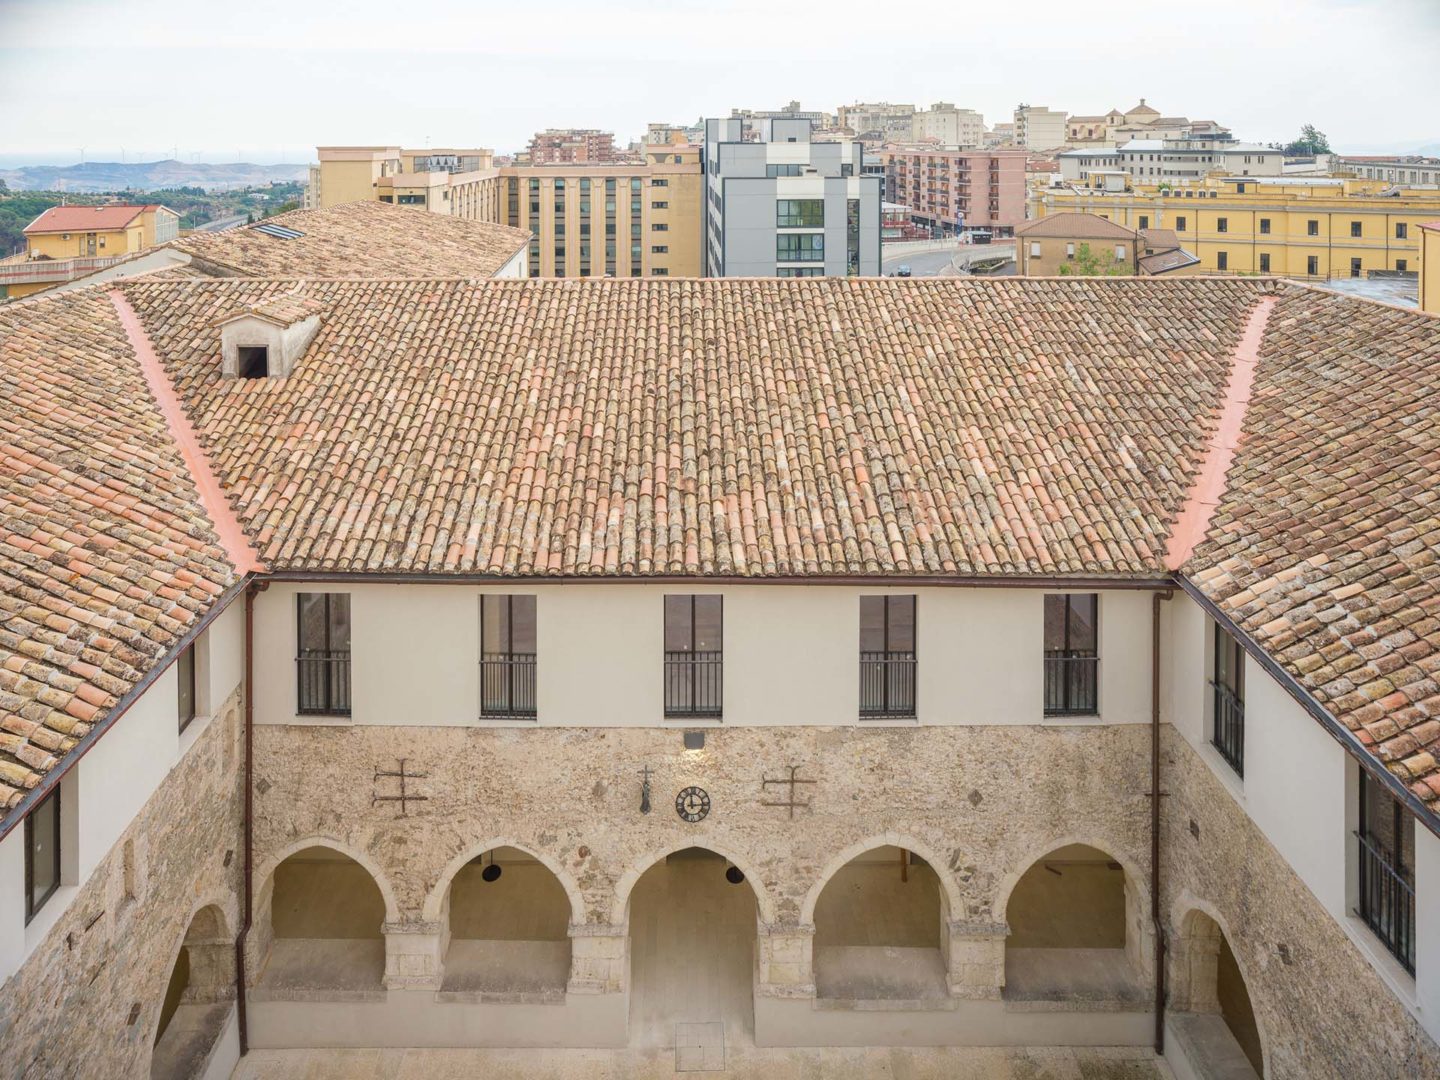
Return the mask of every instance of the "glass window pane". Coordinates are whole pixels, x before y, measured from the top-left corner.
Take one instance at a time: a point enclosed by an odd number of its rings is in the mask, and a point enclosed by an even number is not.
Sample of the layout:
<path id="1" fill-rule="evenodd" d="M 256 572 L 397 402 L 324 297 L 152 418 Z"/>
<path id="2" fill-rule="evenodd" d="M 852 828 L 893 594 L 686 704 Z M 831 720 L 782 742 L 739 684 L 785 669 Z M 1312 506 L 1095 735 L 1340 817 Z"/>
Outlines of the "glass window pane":
<path id="1" fill-rule="evenodd" d="M 333 651 L 350 651 L 350 599 L 349 594 L 333 593 L 329 595 L 329 617 L 330 627 L 329 648 Z"/>
<path id="2" fill-rule="evenodd" d="M 1044 649 L 1048 652 L 1063 651 L 1066 647 L 1066 596 L 1053 594 L 1045 596 L 1044 617 Z"/>
<path id="3" fill-rule="evenodd" d="M 511 648 L 514 653 L 536 653 L 536 597 L 529 595 L 518 595 L 511 598 Z"/>
<path id="4" fill-rule="evenodd" d="M 860 601 L 860 652 L 879 652 L 885 649 L 885 598 L 880 596 L 861 596 Z"/>
<path id="5" fill-rule="evenodd" d="M 195 716 L 195 679 L 193 647 L 185 649 L 177 661 L 177 706 L 178 716 L 182 726 Z"/>
<path id="6" fill-rule="evenodd" d="M 27 833 L 31 866 L 31 890 L 29 899 L 32 912 L 37 909 L 59 884 L 60 830 L 60 795 L 58 787 L 40 803 L 27 821 L 29 827 Z"/>
<path id="7" fill-rule="evenodd" d="M 326 647 L 326 625 L 325 594 L 302 594 L 298 598 L 300 615 L 299 624 L 299 644 L 301 651 L 322 650 Z"/>
<path id="8" fill-rule="evenodd" d="M 1070 596 L 1069 650 L 1093 653 L 1097 651 L 1098 642 L 1096 616 L 1098 598 L 1096 594 L 1075 594 Z"/>
<path id="9" fill-rule="evenodd" d="M 912 652 L 915 648 L 915 596 L 897 596 L 888 598 L 888 618 L 889 632 L 888 647 L 891 652 Z"/>
<path id="10" fill-rule="evenodd" d="M 722 647 L 722 598 L 717 595 L 701 595 L 695 597 L 695 650 L 700 651 L 720 651 Z"/>
<path id="11" fill-rule="evenodd" d="M 668 652 L 689 651 L 692 645 L 691 603 L 693 598 L 689 595 L 672 596 L 667 594 L 664 599 L 664 649 Z"/>
<path id="12" fill-rule="evenodd" d="M 483 595 L 481 599 L 482 607 L 482 652 L 490 655 L 509 653 L 509 614 L 506 596 Z"/>

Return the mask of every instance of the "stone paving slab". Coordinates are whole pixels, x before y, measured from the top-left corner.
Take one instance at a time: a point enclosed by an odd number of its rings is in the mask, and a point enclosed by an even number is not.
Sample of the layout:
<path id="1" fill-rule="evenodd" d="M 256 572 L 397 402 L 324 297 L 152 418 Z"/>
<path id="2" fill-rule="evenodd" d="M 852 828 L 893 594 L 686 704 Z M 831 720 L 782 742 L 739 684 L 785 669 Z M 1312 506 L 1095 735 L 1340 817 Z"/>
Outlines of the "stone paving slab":
<path id="1" fill-rule="evenodd" d="M 1146 1048 L 844 1048 L 766 1049 L 731 1046 L 723 1070 L 708 1074 L 741 1080 L 1097 1080 L 1174 1080 L 1169 1068 Z M 489 1080 L 656 1080 L 677 1075 L 674 1050 L 356 1050 L 254 1050 L 237 1066 L 231 1080 L 469 1080 L 480 1075 Z"/>

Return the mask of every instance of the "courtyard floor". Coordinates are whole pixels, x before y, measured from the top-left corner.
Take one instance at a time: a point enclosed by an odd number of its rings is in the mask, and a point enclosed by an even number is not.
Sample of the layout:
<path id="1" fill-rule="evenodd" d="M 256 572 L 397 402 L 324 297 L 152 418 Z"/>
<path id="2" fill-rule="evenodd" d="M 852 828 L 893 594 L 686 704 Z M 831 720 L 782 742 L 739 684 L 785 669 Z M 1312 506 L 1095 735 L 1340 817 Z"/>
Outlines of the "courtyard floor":
<path id="1" fill-rule="evenodd" d="M 693 1071 L 697 1075 L 724 1076 L 738 1080 L 1078 1080 L 1171 1080 L 1172 1072 L 1145 1048 L 848 1048 L 770 1049 L 731 1045 L 723 1070 Z M 678 1068 L 674 1050 L 365 1050 L 254 1050 L 236 1067 L 231 1080 L 470 1080 L 653 1080 L 691 1074 L 693 1070 Z"/>

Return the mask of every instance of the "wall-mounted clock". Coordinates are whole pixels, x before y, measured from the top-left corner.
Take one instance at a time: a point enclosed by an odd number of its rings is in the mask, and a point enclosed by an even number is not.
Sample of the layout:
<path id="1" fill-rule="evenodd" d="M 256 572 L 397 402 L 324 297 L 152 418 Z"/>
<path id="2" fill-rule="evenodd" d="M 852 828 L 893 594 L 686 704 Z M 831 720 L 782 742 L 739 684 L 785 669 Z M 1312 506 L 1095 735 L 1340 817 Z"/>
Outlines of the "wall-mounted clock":
<path id="1" fill-rule="evenodd" d="M 706 791 L 696 786 L 688 786 L 678 793 L 675 803 L 677 812 L 684 821 L 691 823 L 696 823 L 705 818 L 709 813 L 711 802 L 709 795 Z"/>

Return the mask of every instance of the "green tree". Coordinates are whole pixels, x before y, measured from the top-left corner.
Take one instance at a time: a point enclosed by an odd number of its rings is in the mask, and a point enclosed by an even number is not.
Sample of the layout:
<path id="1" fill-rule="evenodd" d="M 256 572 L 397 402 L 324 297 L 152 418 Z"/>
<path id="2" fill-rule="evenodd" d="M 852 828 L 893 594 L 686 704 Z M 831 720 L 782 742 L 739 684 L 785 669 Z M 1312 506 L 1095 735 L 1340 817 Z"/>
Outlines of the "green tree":
<path id="1" fill-rule="evenodd" d="M 1111 252 L 1096 252 L 1088 243 L 1080 243 L 1078 247 L 1074 259 L 1063 263 L 1059 270 L 1060 275 L 1092 277 L 1107 276 L 1128 276 L 1133 274 L 1133 270 L 1129 263 L 1117 261 Z"/>
<path id="2" fill-rule="evenodd" d="M 1322 154 L 1328 154 L 1332 152 L 1326 135 L 1311 124 L 1304 124 L 1301 129 L 1300 136 L 1285 147 L 1286 153 L 1295 156 L 1314 156 Z"/>

